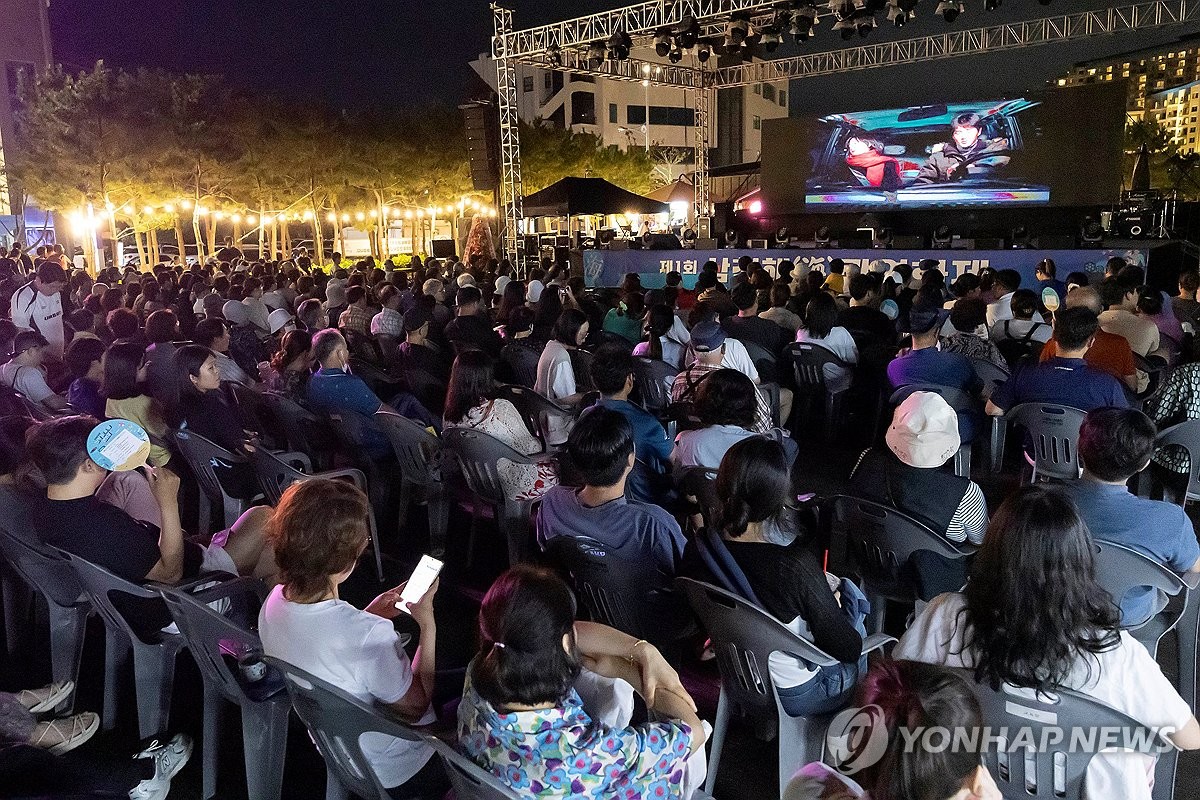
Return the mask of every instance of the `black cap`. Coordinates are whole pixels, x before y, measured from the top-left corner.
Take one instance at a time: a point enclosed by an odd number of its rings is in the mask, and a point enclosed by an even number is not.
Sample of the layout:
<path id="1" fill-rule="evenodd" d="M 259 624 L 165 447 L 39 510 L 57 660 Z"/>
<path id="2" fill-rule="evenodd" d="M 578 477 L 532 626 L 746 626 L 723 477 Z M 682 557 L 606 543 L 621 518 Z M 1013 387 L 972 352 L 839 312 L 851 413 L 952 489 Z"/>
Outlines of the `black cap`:
<path id="1" fill-rule="evenodd" d="M 43 347 L 49 344 L 45 337 L 36 331 L 22 331 L 14 338 L 10 355 L 15 358 L 27 350 L 33 347 Z"/>
<path id="2" fill-rule="evenodd" d="M 403 315 L 403 328 L 406 333 L 418 330 L 427 323 L 432 322 L 432 315 L 429 311 L 422 307 L 418 306 L 411 309 Z"/>
<path id="3" fill-rule="evenodd" d="M 922 334 L 934 329 L 941 327 L 949 316 L 949 311 L 940 308 L 928 306 L 924 307 L 913 306 L 909 314 L 909 331 L 914 334 Z"/>

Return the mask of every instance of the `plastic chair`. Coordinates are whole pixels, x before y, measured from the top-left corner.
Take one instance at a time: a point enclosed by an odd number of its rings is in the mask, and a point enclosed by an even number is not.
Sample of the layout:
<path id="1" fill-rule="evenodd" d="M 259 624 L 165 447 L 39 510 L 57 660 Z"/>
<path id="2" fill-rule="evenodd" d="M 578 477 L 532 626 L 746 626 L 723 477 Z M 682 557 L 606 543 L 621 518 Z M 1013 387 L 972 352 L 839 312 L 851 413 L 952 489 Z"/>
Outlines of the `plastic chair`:
<path id="1" fill-rule="evenodd" d="M 1097 581 L 1112 597 L 1117 605 L 1131 588 L 1150 587 L 1172 597 L 1182 594 L 1182 604 L 1173 603 L 1142 624 L 1127 628 L 1132 636 L 1144 645 L 1151 655 L 1155 656 L 1161 639 L 1173 629 L 1177 632 L 1178 688 L 1182 697 L 1194 708 L 1196 699 L 1196 670 L 1198 629 L 1200 625 L 1200 608 L 1193 591 L 1200 582 L 1200 574 L 1182 576 L 1131 548 L 1117 543 L 1095 540 L 1095 576 Z"/>
<path id="2" fill-rule="evenodd" d="M 113 604 L 110 593 L 118 593 L 141 599 L 162 601 L 158 592 L 124 580 L 104 568 L 64 551 L 60 551 L 69 562 L 90 600 L 93 609 L 101 615 L 108 630 L 125 640 L 118 647 L 106 648 L 106 674 L 111 670 L 115 671 L 128 652 L 125 646 L 132 647 L 140 737 L 145 739 L 164 733 L 169 717 L 177 653 L 187 645 L 182 635 L 156 631 L 149 640 L 142 638 Z M 107 720 L 116 708 L 109 709 L 109 698 L 106 696 L 104 714 Z"/>
<path id="3" fill-rule="evenodd" d="M 1179 496 L 1178 502 L 1185 507 L 1188 501 L 1200 500 L 1200 419 L 1188 420 L 1166 428 L 1159 432 L 1155 442 L 1156 448 L 1172 446 L 1181 448 L 1187 452 L 1190 468 L 1187 490 Z"/>
<path id="4" fill-rule="evenodd" d="M 718 532 L 710 527 L 697 532 L 693 540 L 697 552 L 705 565 L 725 590 L 740 596 L 749 602 L 761 608 L 762 605 L 744 573 L 733 558 Z"/>
<path id="5" fill-rule="evenodd" d="M 530 388 L 512 385 L 500 385 L 497 390 L 497 398 L 505 399 L 512 403 L 521 415 L 530 431 L 534 435 L 543 443 L 543 450 L 549 450 L 549 421 L 553 416 L 570 421 L 577 415 L 574 410 L 560 405 Z M 586 401 L 580 407 L 586 407 Z"/>
<path id="6" fill-rule="evenodd" d="M 201 500 L 199 504 L 199 527 L 203 533 L 213 533 L 223 528 L 229 528 L 250 506 L 253 498 L 234 498 L 226 493 L 215 472 L 215 462 L 220 461 L 226 464 L 248 463 L 245 456 L 236 454 L 185 428 L 172 431 L 172 439 L 191 470 L 201 490 Z M 224 524 L 219 527 L 213 525 L 210 509 L 213 504 L 221 505 Z"/>
<path id="7" fill-rule="evenodd" d="M 287 739 L 290 702 L 281 683 L 264 679 L 250 684 L 241 674 L 236 662 L 261 655 L 262 647 L 258 636 L 206 605 L 220 599 L 253 594 L 259 607 L 266 596 L 264 584 L 254 578 L 240 578 L 211 588 L 190 592 L 186 589 L 161 587 L 159 591 L 201 672 L 204 687 L 203 752 L 203 799 L 216 796 L 220 734 L 220 718 L 224 700 L 240 706 L 248 793 L 250 800 L 278 800 L 281 794 Z"/>
<path id="8" fill-rule="evenodd" d="M 985 359 L 973 358 L 970 361 L 976 375 L 986 388 L 985 395 L 990 397 L 995 388 L 1009 380 L 1010 372 Z"/>
<path id="9" fill-rule="evenodd" d="M 930 551 L 948 559 L 962 559 L 974 552 L 972 547 L 958 546 L 912 517 L 898 510 L 874 501 L 836 494 L 830 499 L 834 523 L 841 525 L 845 533 L 846 549 L 871 603 L 873 628 L 877 633 L 882 631 L 887 601 L 912 604 L 916 602 L 915 581 L 908 574 L 910 558 L 919 551 Z"/>
<path id="10" fill-rule="evenodd" d="M 304 473 L 262 448 L 257 448 L 251 459 L 259 485 L 270 505 L 277 505 L 284 491 L 292 484 L 298 481 L 314 479 L 339 479 L 348 478 L 365 494 L 369 494 L 366 476 L 360 470 L 353 468 L 346 468 L 313 473 Z M 382 562 L 379 537 L 376 527 L 373 510 L 369 510 L 370 536 L 374 552 L 375 563 L 378 580 L 383 581 Z"/>
<path id="11" fill-rule="evenodd" d="M 964 411 L 981 413 L 982 409 L 979 402 L 958 388 L 936 384 L 910 384 L 899 388 L 890 397 L 891 405 L 898 405 L 909 396 L 918 391 L 935 393 L 943 397 L 956 413 Z M 960 477 L 970 478 L 972 458 L 972 441 L 962 442 L 954 457 L 954 474 Z"/>
<path id="12" fill-rule="evenodd" d="M 591 375 L 591 367 L 595 358 L 593 353 L 581 348 L 576 348 L 568 351 L 576 381 L 578 391 L 583 392 L 595 390 L 595 385 Z"/>
<path id="13" fill-rule="evenodd" d="M 735 705 L 754 720 L 777 718 L 779 722 L 779 772 L 781 793 L 797 766 L 820 759 L 828 716 L 792 717 L 783 711 L 770 676 L 769 657 L 774 651 L 802 659 L 816 666 L 831 666 L 841 663 L 805 639 L 792 632 L 782 623 L 746 599 L 711 584 L 688 578 L 676 578 L 675 585 L 685 595 L 711 640 L 721 677 L 721 686 L 704 791 L 712 793 L 730 719 Z M 892 637 L 877 634 L 864 639 L 863 655 L 894 641 Z"/>
<path id="14" fill-rule="evenodd" d="M 648 411 L 661 419 L 666 415 L 671 403 L 670 386 L 678 372 L 675 368 L 663 361 L 644 357 L 636 357 L 634 369 L 635 390 L 640 397 L 642 404 Z"/>
<path id="15" fill-rule="evenodd" d="M 494 509 L 498 526 L 507 540 L 510 566 L 521 562 L 530 536 L 529 516 L 532 500 L 518 501 L 504 488 L 498 473 L 498 462 L 502 459 L 521 464 L 536 464 L 536 458 L 523 455 L 489 434 L 469 428 L 453 427 L 444 430 L 442 436 L 443 445 L 455 458 L 470 490 L 478 499 Z M 473 563 L 476 521 L 477 514 L 473 514 L 471 537 L 468 554 L 468 563 Z"/>
<path id="16" fill-rule="evenodd" d="M 1013 425 L 1026 429 L 1034 444 L 1034 461 L 1031 483 L 1036 483 L 1040 477 L 1072 481 L 1078 479 L 1080 467 L 1076 447 L 1080 427 L 1086 415 L 1083 410 L 1051 403 L 1023 403 L 1012 408 L 1002 417 L 993 417 L 992 444 L 993 473 L 999 473 L 1002 467 L 1007 425 Z"/>
<path id="17" fill-rule="evenodd" d="M 222 384 L 232 398 L 233 404 L 243 422 L 243 427 L 260 433 L 264 443 L 273 449 L 280 450 L 291 450 L 286 432 L 277 422 L 273 414 L 265 410 L 261 392 L 237 382 L 231 381 Z"/>
<path id="18" fill-rule="evenodd" d="M 1074 730 L 1121 730 L 1121 744 L 1140 752 L 1158 755 L 1154 797 L 1163 800 L 1172 796 L 1177 751 L 1162 741 L 1155 732 L 1115 709 L 1077 692 L 1059 688 L 1052 694 L 1036 694 L 1032 691 L 1015 689 L 1006 685 L 996 689 L 975 682 L 973 674 L 966 670 L 956 670 L 972 688 L 982 708 L 982 723 L 991 732 L 1020 731 L 1021 737 L 992 739 L 981 756 L 1005 800 L 1031 800 L 1035 798 L 1054 798 L 1058 800 L 1083 800 L 1086 796 L 1084 781 L 1087 767 L 1093 756 L 1087 749 L 1072 746 L 1072 737 L 1054 738 L 1051 734 Z M 1051 745 L 1045 750 L 1029 745 L 1048 741 Z"/>
<path id="19" fill-rule="evenodd" d="M 432 413 L 440 418 L 443 412 L 447 388 L 446 384 L 429 372 L 410 366 L 405 366 L 402 373 L 409 392 L 415 396 L 420 403 Z"/>
<path id="20" fill-rule="evenodd" d="M 716 500 L 715 479 L 718 470 L 700 466 L 679 469 L 675 475 L 675 483 L 679 494 L 688 506 L 685 510 L 689 517 L 695 512 L 699 513 L 705 527 L 710 527 L 712 523 L 714 505 Z"/>
<path id="21" fill-rule="evenodd" d="M 269 656 L 264 656 L 263 660 L 282 674 L 294 709 L 307 728 L 314 743 L 325 761 L 327 770 L 326 800 L 348 800 L 353 795 L 369 800 L 390 800 L 388 792 L 379 782 L 360 746 L 359 737 L 365 733 L 377 733 L 417 742 L 427 742 L 426 738 L 392 716 L 387 710 L 369 705 L 346 692 L 292 665 Z"/>
<path id="22" fill-rule="evenodd" d="M 446 769 L 456 800 L 518 800 L 519 796 L 489 772 L 483 769 L 449 745 L 435 738 L 426 738 L 441 758 Z"/>
<path id="23" fill-rule="evenodd" d="M 784 349 L 784 358 L 791 361 L 797 394 L 806 395 L 810 403 L 823 394 L 826 426 L 826 438 L 830 440 L 834 439 L 842 421 L 844 398 L 847 390 L 831 391 L 825 382 L 824 366 L 829 364 L 852 370 L 853 366 L 840 358 L 831 351 L 821 346 L 805 342 L 794 342 Z M 802 418 L 794 414 L 792 419 L 798 421 Z"/>
<path id="24" fill-rule="evenodd" d="M 501 349 L 501 358 L 509 367 L 512 371 L 518 384 L 531 388 L 535 385 L 537 376 L 537 368 L 539 360 L 539 354 L 532 349 L 515 343 L 508 343 Z"/>
<path id="25" fill-rule="evenodd" d="M 11 531 L 31 531 L 32 527 L 15 493 L 8 487 L 0 487 L 0 555 L 31 591 L 44 600 L 48 613 L 52 681 L 78 680 L 87 619 L 92 611 L 90 602 L 70 564 L 55 551 Z M 110 730 L 115 724 L 116 661 L 106 663 L 104 712 L 102 716 L 104 730 Z M 15 642 L 17 633 L 27 622 L 9 616 L 14 610 L 10 604 L 14 597 L 5 593 L 6 641 L 10 646 Z M 55 708 L 57 714 L 69 714 L 73 708 L 73 695 Z M 112 631 L 106 628 L 106 652 L 119 647 Z"/>
<path id="26" fill-rule="evenodd" d="M 389 473 L 394 466 L 391 462 L 390 454 L 380 455 L 377 444 L 369 432 L 374 432 L 380 440 L 385 437 L 373 418 L 348 410 L 340 410 L 327 415 L 343 453 L 354 466 L 367 476 L 368 485 L 372 507 L 380 511 L 387 509 L 392 489 Z"/>
<path id="27" fill-rule="evenodd" d="M 387 436 L 400 465 L 401 483 L 401 495 L 398 529 L 403 530 L 411 504 L 419 499 L 427 504 L 430 546 L 430 553 L 440 559 L 445 552 L 450 508 L 449 497 L 442 473 L 444 459 L 441 440 L 415 421 L 389 410 L 381 409 L 375 413 L 375 421 Z"/>
<path id="28" fill-rule="evenodd" d="M 288 450 L 302 452 L 308 455 L 316 469 L 327 469 L 331 463 L 331 454 L 334 447 L 335 438 L 327 423 L 285 395 L 277 393 L 267 392 L 260 395 L 262 416 L 273 418 L 273 425 L 279 427 L 286 437 Z"/>
<path id="29" fill-rule="evenodd" d="M 670 641 L 679 628 L 665 623 L 663 608 L 675 599 L 666 583 L 669 579 L 660 572 L 652 560 L 648 558 L 633 560 L 621 558 L 610 552 L 609 546 L 590 537 L 560 535 L 540 544 L 551 560 L 560 565 L 570 574 L 576 593 L 594 621 L 613 627 L 639 639 Z"/>

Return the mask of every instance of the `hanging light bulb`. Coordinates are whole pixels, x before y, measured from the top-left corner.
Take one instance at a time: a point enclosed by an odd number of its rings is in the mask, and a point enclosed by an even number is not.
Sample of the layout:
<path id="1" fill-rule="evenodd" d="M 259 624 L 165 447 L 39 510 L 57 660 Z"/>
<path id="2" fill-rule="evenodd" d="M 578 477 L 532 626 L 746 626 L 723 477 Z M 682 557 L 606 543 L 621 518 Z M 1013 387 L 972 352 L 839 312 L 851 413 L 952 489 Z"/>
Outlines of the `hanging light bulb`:
<path id="1" fill-rule="evenodd" d="M 334 212 L 329 212 L 326 218 L 328 222 L 332 224 L 337 222 L 337 216 Z"/>

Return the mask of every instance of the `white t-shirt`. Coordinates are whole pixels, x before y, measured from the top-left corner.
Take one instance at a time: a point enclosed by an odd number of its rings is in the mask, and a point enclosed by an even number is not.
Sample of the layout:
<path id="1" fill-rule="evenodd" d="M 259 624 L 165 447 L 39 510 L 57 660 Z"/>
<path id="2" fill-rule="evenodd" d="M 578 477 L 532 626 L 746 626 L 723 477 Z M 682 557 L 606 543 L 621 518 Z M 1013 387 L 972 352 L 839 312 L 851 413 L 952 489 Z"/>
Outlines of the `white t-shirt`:
<path id="1" fill-rule="evenodd" d="M 534 390 L 552 400 L 556 400 L 573 395 L 578 391 L 569 351 L 562 343 L 553 340 L 547 343 L 539 359 Z M 558 445 L 566 442 L 569 431 L 569 422 L 561 416 L 553 415 L 547 422 L 547 434 L 550 445 Z"/>
<path id="2" fill-rule="evenodd" d="M 745 347 L 739 340 L 732 338 L 726 338 L 724 342 L 725 348 L 720 367 L 736 370 L 748 376 L 757 385 L 760 381 L 759 374 Z M 696 358 L 694 350 L 689 346 L 685 358 L 685 369 L 695 362 Z"/>
<path id="3" fill-rule="evenodd" d="M 1149 727 L 1182 729 L 1192 718 L 1192 711 L 1167 679 L 1147 649 L 1122 630 L 1119 645 L 1114 649 L 1077 662 L 1065 686 L 1112 707 Z M 965 595 L 949 592 L 935 598 L 917 618 L 895 647 L 891 657 L 959 668 L 974 668 L 974 654 L 963 645 L 971 639 L 960 612 L 965 608 Z M 1146 755 L 1129 753 L 1101 754 L 1092 759 L 1086 772 L 1087 796 L 1090 800 L 1118 798 L 1125 800 L 1151 800 L 1149 777 L 1153 769 L 1153 759 Z"/>
<path id="4" fill-rule="evenodd" d="M 21 287 L 12 295 L 10 307 L 12 323 L 20 330 L 38 330 L 49 344 L 46 352 L 56 360 L 62 360 L 65 348 L 64 317 L 60 293 L 48 296 L 39 292 L 32 283 Z"/>
<path id="5" fill-rule="evenodd" d="M 703 428 L 681 432 L 677 437 L 671 456 L 671 462 L 679 468 L 699 466 L 717 469 L 727 451 L 735 444 L 743 439 L 757 435 L 751 431 L 736 425 L 714 425 Z"/>
<path id="6" fill-rule="evenodd" d="M 659 337 L 662 348 L 662 360 L 676 370 L 680 369 L 685 353 L 685 347 L 668 336 Z M 650 342 L 640 342 L 634 347 L 633 356 L 649 357 Z"/>
<path id="7" fill-rule="evenodd" d="M 825 338 L 813 338 L 805 328 L 798 329 L 796 337 L 796 342 L 806 342 L 820 346 L 830 351 L 848 364 L 856 364 L 858 359 L 857 345 L 847 330 L 840 326 L 834 326 Z M 853 378 L 853 371 L 834 364 L 824 364 L 823 373 L 826 382 L 832 391 L 842 391 L 849 387 Z"/>
<path id="8" fill-rule="evenodd" d="M 391 621 L 360 610 L 342 600 L 329 600 L 311 604 L 292 603 L 284 598 L 282 586 L 275 586 L 259 613 L 260 635 L 265 653 L 295 666 L 338 687 L 364 702 L 395 703 L 405 696 L 413 680 L 411 665 Z M 406 782 L 421 769 L 434 753 L 428 745 L 377 733 L 362 735 L 360 742 L 364 753 L 384 788 L 392 788 Z M 421 725 L 433 722 L 432 710 L 421 721 Z"/>
<path id="9" fill-rule="evenodd" d="M 20 365 L 11 361 L 0 367 L 0 383 L 15 390 L 27 398 L 31 402 L 40 404 L 46 399 L 56 394 L 46 383 L 44 371 L 39 367 Z"/>

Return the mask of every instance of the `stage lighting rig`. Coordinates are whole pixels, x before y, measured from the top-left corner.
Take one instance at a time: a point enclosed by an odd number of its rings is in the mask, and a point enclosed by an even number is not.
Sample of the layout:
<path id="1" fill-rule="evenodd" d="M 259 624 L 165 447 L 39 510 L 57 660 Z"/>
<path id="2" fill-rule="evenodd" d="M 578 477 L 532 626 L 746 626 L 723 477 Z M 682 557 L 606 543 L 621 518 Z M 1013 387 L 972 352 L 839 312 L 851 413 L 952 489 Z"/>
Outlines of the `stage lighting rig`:
<path id="1" fill-rule="evenodd" d="M 821 226 L 814 232 L 814 242 L 819 247 L 829 247 L 831 239 L 831 232 L 829 227 L 825 226 Z"/>
<path id="2" fill-rule="evenodd" d="M 957 19 L 959 15 L 965 11 L 965 6 L 956 0 L 942 0 L 937 4 L 936 13 L 942 16 L 947 23 L 952 23 Z"/>
<path id="3" fill-rule="evenodd" d="M 676 27 L 674 31 L 676 42 L 679 48 L 683 50 L 690 50 L 697 45 L 701 29 L 699 24 L 694 17 L 686 17 L 680 25 Z"/>
<path id="4" fill-rule="evenodd" d="M 558 45 L 551 45 L 546 52 L 546 59 L 549 66 L 554 67 L 561 67 L 563 63 L 561 51 Z"/>
<path id="5" fill-rule="evenodd" d="M 875 18 L 867 12 L 863 11 L 856 14 L 853 20 L 857 31 L 860 37 L 866 37 L 877 25 Z"/>
<path id="6" fill-rule="evenodd" d="M 854 37 L 856 30 L 856 26 L 853 20 L 849 18 L 845 18 L 837 20 L 833 26 L 834 31 L 840 32 L 842 40 L 847 41 Z"/>
<path id="7" fill-rule="evenodd" d="M 669 50 L 668 57 L 670 63 L 675 64 L 679 63 L 682 59 L 683 51 L 677 47 L 673 47 Z"/>
<path id="8" fill-rule="evenodd" d="M 629 58 L 633 44 L 632 39 L 626 31 L 617 31 L 607 40 L 607 58 L 611 60 L 625 60 Z"/>
<path id="9" fill-rule="evenodd" d="M 798 43 L 805 41 L 812 35 L 812 29 L 817 23 L 818 15 L 815 7 L 807 3 L 803 3 L 792 12 L 788 33 L 794 37 Z"/>
<path id="10" fill-rule="evenodd" d="M 773 53 L 778 48 L 782 41 L 780 33 L 780 29 L 773 25 L 764 29 L 761 35 L 761 43 L 764 49 L 768 53 Z"/>
<path id="11" fill-rule="evenodd" d="M 666 57 L 671 49 L 671 37 L 669 29 L 659 29 L 656 33 L 653 40 L 656 54 L 660 57 Z"/>
<path id="12" fill-rule="evenodd" d="M 713 48 L 711 44 L 707 42 L 699 42 L 697 45 L 695 50 L 697 58 L 702 64 L 708 61 L 712 53 Z"/>
<path id="13" fill-rule="evenodd" d="M 910 14 L 906 12 L 893 0 L 888 6 L 887 20 L 898 28 L 903 27 L 909 20 Z"/>
<path id="14" fill-rule="evenodd" d="M 734 18 L 729 23 L 726 30 L 726 47 L 729 48 L 742 44 L 749 34 L 750 24 L 748 20 L 744 18 Z"/>
<path id="15" fill-rule="evenodd" d="M 948 225 L 941 225 L 934 230 L 932 236 L 932 244 L 934 249 L 949 249 L 953 240 L 953 233 L 951 229 Z"/>
<path id="16" fill-rule="evenodd" d="M 589 45 L 587 53 L 587 60 L 589 67 L 594 69 L 601 67 L 606 58 L 606 50 L 604 45 L 598 42 L 595 42 Z"/>

